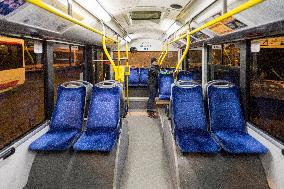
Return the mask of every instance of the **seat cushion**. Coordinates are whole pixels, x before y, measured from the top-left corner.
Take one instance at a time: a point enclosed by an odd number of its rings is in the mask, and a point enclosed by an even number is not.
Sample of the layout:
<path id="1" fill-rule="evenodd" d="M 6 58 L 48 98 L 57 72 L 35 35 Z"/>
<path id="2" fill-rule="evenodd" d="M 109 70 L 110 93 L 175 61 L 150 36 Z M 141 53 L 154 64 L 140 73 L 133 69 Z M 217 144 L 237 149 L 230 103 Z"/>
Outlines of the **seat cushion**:
<path id="1" fill-rule="evenodd" d="M 147 86 L 148 80 L 148 76 L 149 70 L 146 68 L 140 68 L 139 82 L 139 86 Z"/>
<path id="2" fill-rule="evenodd" d="M 130 71 L 129 82 L 129 86 L 139 86 L 139 68 L 131 68 Z"/>
<path id="3" fill-rule="evenodd" d="M 117 131 L 110 132 L 102 131 L 88 131 L 84 133 L 77 142 L 73 145 L 74 150 L 79 151 L 93 151 L 110 152 L 115 144 L 118 135 Z"/>
<path id="4" fill-rule="evenodd" d="M 29 150 L 42 151 L 58 150 L 59 151 L 63 150 L 67 150 L 71 145 L 76 136 L 79 136 L 80 132 L 80 130 L 75 129 L 72 129 L 68 130 L 50 130 L 32 143 L 29 147 Z"/>
<path id="5" fill-rule="evenodd" d="M 159 99 L 164 100 L 169 100 L 171 95 L 171 86 L 174 82 L 173 75 L 172 73 L 160 73 L 159 76 Z"/>
<path id="6" fill-rule="evenodd" d="M 182 152 L 185 153 L 216 153 L 220 151 L 222 149 L 221 148 L 211 136 L 209 132 L 201 130 L 193 130 L 195 131 L 191 131 L 179 133 L 176 134 L 176 140 L 177 144 Z"/>
<path id="7" fill-rule="evenodd" d="M 228 131 L 218 131 L 214 133 L 217 139 L 221 144 L 225 151 L 229 152 L 230 153 L 267 153 L 268 150 L 259 142 L 251 136 L 245 132 L 234 131 L 230 131 L 226 130 Z"/>

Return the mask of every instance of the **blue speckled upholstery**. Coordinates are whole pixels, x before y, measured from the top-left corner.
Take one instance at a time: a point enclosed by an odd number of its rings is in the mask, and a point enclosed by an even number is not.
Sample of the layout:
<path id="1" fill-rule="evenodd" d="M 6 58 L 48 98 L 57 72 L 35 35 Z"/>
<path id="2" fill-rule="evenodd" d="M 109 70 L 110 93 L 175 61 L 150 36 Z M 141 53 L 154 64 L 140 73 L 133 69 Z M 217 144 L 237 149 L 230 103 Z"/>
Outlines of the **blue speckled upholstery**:
<path id="1" fill-rule="evenodd" d="M 174 82 L 173 74 L 172 72 L 166 73 L 161 72 L 159 75 L 159 99 L 162 100 L 169 100 L 171 95 L 171 86 Z"/>
<path id="2" fill-rule="evenodd" d="M 139 70 L 139 68 L 131 68 L 130 71 L 129 82 L 129 86 L 139 86 L 139 73 L 140 75 Z"/>
<path id="3" fill-rule="evenodd" d="M 118 128 L 120 117 L 120 87 L 105 88 L 101 88 L 96 85 L 93 89 L 93 93 L 91 103 L 89 110 L 87 125 L 87 129 L 79 139 L 74 145 L 73 148 L 78 151 L 103 151 L 107 152 L 111 151 L 115 143 L 119 133 L 119 126 Z"/>
<path id="4" fill-rule="evenodd" d="M 148 80 L 148 74 L 149 70 L 146 68 L 140 68 L 139 86 L 147 86 Z"/>
<path id="5" fill-rule="evenodd" d="M 52 117 L 51 121 L 50 130 L 45 134 L 33 142 L 29 147 L 30 150 L 46 151 L 51 150 L 66 150 L 71 144 L 74 139 L 74 137 L 80 134 L 83 123 L 83 118 L 85 101 L 86 91 L 85 87 L 71 88 L 66 88 L 61 85 L 58 89 L 58 96 L 57 101 Z"/>
<path id="6" fill-rule="evenodd" d="M 209 106 L 211 130 L 215 136 L 221 144 L 225 151 L 232 153 L 266 153 L 267 149 L 260 143 L 255 139 L 248 134 L 246 130 L 246 124 L 241 107 L 239 96 L 239 89 L 235 86 L 225 87 L 221 87 L 210 85 L 208 88 L 208 94 Z"/>
<path id="7" fill-rule="evenodd" d="M 5 16 L 17 9 L 17 8 L 21 6 L 25 3 L 24 0 L 2 0 L 4 1 L 0 1 L 0 15 L 4 15 Z"/>
<path id="8" fill-rule="evenodd" d="M 192 75 L 192 73 L 188 71 L 182 70 L 180 71 L 179 71 L 177 80 L 188 81 L 189 81 L 193 80 Z"/>
<path id="9" fill-rule="evenodd" d="M 206 119 L 202 94 L 202 90 L 201 86 L 195 86 L 191 88 L 187 88 L 175 86 L 173 86 L 172 91 L 172 111 L 174 126 L 174 131 L 177 144 L 182 152 L 187 153 L 216 153 L 221 150 L 220 146 L 214 141 L 207 129 Z"/>

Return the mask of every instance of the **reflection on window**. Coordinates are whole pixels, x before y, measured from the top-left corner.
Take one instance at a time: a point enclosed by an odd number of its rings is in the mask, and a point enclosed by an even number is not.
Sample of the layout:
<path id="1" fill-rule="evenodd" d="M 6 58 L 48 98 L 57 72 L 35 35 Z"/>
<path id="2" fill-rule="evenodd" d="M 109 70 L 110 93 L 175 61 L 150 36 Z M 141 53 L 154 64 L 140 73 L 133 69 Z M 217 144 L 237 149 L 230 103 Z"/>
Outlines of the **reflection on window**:
<path id="1" fill-rule="evenodd" d="M 250 93 L 250 121 L 257 126 L 283 142 L 284 140 L 284 55 L 284 37 L 280 38 L 272 38 L 261 40 L 259 40 L 261 46 L 260 51 L 256 53 L 252 53 L 253 59 Z"/>
<path id="2" fill-rule="evenodd" d="M 209 64 L 209 76 L 210 80 L 226 80 L 236 84 L 237 85 L 239 85 L 240 63 L 240 49 L 237 44 L 225 44 L 224 46 L 218 45 L 212 45 L 212 47 L 210 51 Z"/>
<path id="3" fill-rule="evenodd" d="M 82 79 L 83 65 L 84 60 L 83 57 L 83 50 L 81 47 L 65 45 L 60 45 L 58 44 L 54 46 L 54 62 L 53 67 L 54 65 L 55 78 L 54 82 L 55 90 L 55 98 L 57 95 L 57 89 L 59 85 L 65 82 L 69 81 L 73 81 Z"/>
<path id="4" fill-rule="evenodd" d="M 193 79 L 193 80 L 197 81 L 201 81 L 202 79 L 202 50 L 190 50 L 189 53 L 189 59 L 188 70 L 192 73 Z"/>
<path id="5" fill-rule="evenodd" d="M 0 95 L 0 107 L 1 111 L 0 118 L 0 149 L 3 149 L 4 147 L 23 135 L 27 132 L 34 128 L 45 120 L 44 111 L 44 77 L 42 68 L 36 69 L 29 69 L 36 66 L 36 58 L 34 62 L 29 62 L 28 57 L 25 52 L 25 58 L 26 68 L 23 68 L 23 63 L 22 48 L 16 45 L 12 45 L 8 47 L 9 48 L 5 47 L 4 51 L 8 49 L 8 53 L 3 53 L 3 47 L 1 50 L 1 56 L 4 54 L 6 59 L 0 59 L 4 64 L 10 66 L 10 68 L 6 67 L 6 76 L 11 72 L 12 76 L 19 76 L 22 69 L 24 75 L 22 84 L 11 88 L 8 90 L 1 90 Z M 33 41 L 26 41 L 25 44 L 33 45 Z M 19 70 L 13 68 L 17 68 L 21 67 L 17 74 L 12 70 Z M 36 56 L 31 49 L 31 56 L 36 57 Z M 3 74 L 0 70 L 0 80 L 2 76 L 3 78 Z M 41 53 L 37 56 L 41 57 Z"/>
<path id="6" fill-rule="evenodd" d="M 23 61 L 22 45 L 20 44 L 7 44 L 1 43 L 0 46 L 0 71 L 1 71 L 9 69 L 15 69 L 23 67 L 22 61 Z"/>
<path id="7" fill-rule="evenodd" d="M 26 70 L 30 71 L 41 70 L 43 69 L 42 56 L 42 54 L 40 53 L 34 53 L 34 41 L 26 41 L 25 44 L 25 66 Z"/>

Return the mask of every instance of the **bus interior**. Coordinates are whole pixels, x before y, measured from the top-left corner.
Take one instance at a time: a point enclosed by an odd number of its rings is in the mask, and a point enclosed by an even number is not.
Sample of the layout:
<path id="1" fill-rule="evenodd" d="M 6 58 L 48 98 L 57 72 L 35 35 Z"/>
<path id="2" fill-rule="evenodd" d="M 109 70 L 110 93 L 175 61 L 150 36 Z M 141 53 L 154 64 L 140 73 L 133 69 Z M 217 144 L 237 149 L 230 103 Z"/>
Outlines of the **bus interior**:
<path id="1" fill-rule="evenodd" d="M 193 189 L 243 189 L 247 188 L 266 189 L 284 189 L 284 0 L 276 0 L 131 0 L 0 0 L 0 185 L 1 189 Z"/>

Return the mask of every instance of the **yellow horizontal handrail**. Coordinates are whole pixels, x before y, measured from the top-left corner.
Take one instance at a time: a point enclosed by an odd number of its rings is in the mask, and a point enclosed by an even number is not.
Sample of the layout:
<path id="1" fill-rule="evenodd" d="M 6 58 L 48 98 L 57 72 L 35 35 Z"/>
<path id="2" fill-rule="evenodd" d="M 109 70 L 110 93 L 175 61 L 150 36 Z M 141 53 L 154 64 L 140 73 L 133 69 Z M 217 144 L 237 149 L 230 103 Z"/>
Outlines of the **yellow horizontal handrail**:
<path id="1" fill-rule="evenodd" d="M 189 35 L 192 35 L 198 32 L 215 24 L 236 14 L 237 14 L 247 9 L 265 1 L 266 0 L 250 0 L 245 3 L 234 9 L 206 23 L 200 27 L 193 30 L 189 32 Z M 184 34 L 179 37 L 169 42 L 169 44 L 175 43 L 181 39 L 185 38 L 187 35 L 188 34 Z"/>
<path id="2" fill-rule="evenodd" d="M 69 15 L 61 11 L 46 3 L 40 0 L 25 0 L 25 1 L 43 9 L 49 12 L 67 20 L 85 28 L 86 29 L 87 29 L 102 36 L 106 35 L 103 33 L 105 32 L 99 31 L 97 30 L 92 27 L 85 24 Z M 114 38 L 110 37 L 111 36 L 107 36 L 105 37 L 115 42 L 120 42 Z"/>

